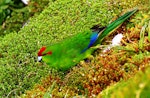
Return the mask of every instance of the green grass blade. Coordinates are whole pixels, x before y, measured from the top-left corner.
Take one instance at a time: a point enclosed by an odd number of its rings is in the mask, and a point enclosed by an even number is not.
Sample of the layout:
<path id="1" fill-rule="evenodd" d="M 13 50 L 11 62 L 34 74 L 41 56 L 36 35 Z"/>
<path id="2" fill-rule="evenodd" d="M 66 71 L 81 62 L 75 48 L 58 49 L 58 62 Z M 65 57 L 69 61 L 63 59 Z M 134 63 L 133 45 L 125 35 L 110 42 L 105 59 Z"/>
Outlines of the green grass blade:
<path id="1" fill-rule="evenodd" d="M 54 88 L 56 84 L 56 82 L 55 80 L 49 89 L 48 92 L 45 93 L 43 97 L 44 98 L 52 98 L 52 91 Z"/>
<path id="2" fill-rule="evenodd" d="M 140 49 L 142 50 L 144 45 L 144 37 L 145 31 L 147 26 L 145 25 L 144 25 L 141 30 L 140 33 L 139 48 Z"/>

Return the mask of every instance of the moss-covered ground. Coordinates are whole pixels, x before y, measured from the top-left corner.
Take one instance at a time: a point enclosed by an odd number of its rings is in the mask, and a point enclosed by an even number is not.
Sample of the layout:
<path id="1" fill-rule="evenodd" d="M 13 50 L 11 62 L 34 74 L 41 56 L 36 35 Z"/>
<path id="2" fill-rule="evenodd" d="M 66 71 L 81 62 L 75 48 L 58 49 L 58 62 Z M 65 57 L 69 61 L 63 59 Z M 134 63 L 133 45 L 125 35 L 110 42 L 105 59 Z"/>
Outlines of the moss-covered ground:
<path id="1" fill-rule="evenodd" d="M 18 14 L 12 13 L 12 17 L 4 22 L 0 29 L 1 34 L 0 39 L 0 96 L 4 98 L 20 97 L 25 98 L 51 98 L 87 98 L 91 97 L 106 98 L 121 98 L 144 98 L 149 97 L 150 86 L 148 85 L 150 78 L 149 74 L 150 72 L 149 68 L 150 62 L 150 6 L 149 8 L 150 3 L 149 0 L 106 0 L 55 0 L 45 1 L 39 0 L 37 2 L 33 2 L 26 7 L 29 7 L 27 11 L 23 12 L 25 16 L 18 18 Z M 101 46 L 107 46 L 115 35 L 121 32 L 124 36 L 121 42 L 121 46 L 115 47 L 108 51 L 104 53 L 102 52 L 102 48 L 98 49 L 86 60 L 81 61 L 78 65 L 74 67 L 65 73 L 52 69 L 44 63 L 37 62 L 37 53 L 39 49 L 43 46 L 57 43 L 62 41 L 66 38 L 74 35 L 90 28 L 94 25 L 98 24 L 102 26 L 106 26 L 112 21 L 127 11 L 128 11 L 134 8 L 138 8 L 139 10 L 119 28 L 110 35 L 104 39 Z M 22 21 L 16 23 L 15 20 Z M 22 25 L 25 21 L 26 25 Z M 48 4 L 45 6 L 43 5 Z"/>

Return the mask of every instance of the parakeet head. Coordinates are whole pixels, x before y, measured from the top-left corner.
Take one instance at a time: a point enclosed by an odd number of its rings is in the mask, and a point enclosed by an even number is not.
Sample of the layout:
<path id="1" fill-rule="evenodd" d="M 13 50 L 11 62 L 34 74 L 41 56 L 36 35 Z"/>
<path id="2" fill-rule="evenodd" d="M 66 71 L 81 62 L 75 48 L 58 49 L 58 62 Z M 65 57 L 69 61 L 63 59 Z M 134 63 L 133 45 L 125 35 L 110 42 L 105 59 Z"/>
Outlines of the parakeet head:
<path id="1" fill-rule="evenodd" d="M 38 60 L 39 62 L 42 61 L 42 56 L 49 55 L 53 54 L 52 53 L 52 51 L 47 51 L 49 52 L 45 51 L 46 49 L 46 47 L 44 46 L 39 50 L 38 55 Z"/>

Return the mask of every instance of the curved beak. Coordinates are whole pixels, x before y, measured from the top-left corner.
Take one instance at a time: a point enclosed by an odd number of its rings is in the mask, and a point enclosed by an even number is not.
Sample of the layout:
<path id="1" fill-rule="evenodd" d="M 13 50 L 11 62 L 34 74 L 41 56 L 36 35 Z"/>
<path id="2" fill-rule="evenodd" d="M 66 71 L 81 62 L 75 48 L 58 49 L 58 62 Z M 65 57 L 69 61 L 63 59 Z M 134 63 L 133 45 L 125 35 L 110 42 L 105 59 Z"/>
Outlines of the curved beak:
<path id="1" fill-rule="evenodd" d="M 38 56 L 38 62 L 41 62 L 42 60 L 42 56 Z"/>

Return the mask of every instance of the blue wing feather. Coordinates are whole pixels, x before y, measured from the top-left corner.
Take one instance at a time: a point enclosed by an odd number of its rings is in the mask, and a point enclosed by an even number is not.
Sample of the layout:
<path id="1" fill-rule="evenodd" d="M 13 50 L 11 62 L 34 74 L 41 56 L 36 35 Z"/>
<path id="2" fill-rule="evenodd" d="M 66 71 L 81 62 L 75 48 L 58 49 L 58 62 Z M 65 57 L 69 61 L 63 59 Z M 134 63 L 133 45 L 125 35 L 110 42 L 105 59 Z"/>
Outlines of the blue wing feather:
<path id="1" fill-rule="evenodd" d="M 80 52 L 83 53 L 84 52 L 92 46 L 96 41 L 98 37 L 98 32 L 93 32 L 93 34 L 91 36 L 89 45 L 83 50 Z"/>
<path id="2" fill-rule="evenodd" d="M 91 36 L 89 46 L 88 44 L 88 48 L 89 48 L 94 44 L 98 37 L 98 33 L 96 32 L 94 32 Z"/>

